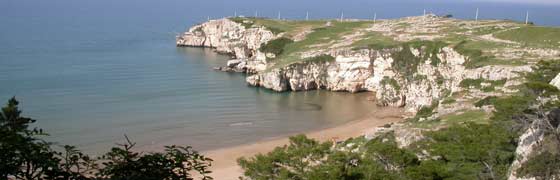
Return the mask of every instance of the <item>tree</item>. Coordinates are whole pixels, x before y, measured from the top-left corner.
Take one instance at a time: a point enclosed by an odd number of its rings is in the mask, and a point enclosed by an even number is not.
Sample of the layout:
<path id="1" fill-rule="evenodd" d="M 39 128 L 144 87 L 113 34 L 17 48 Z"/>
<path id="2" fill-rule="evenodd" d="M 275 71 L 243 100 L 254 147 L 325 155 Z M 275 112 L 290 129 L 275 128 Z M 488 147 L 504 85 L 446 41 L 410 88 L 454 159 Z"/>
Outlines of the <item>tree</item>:
<path id="1" fill-rule="evenodd" d="M 44 141 L 38 138 L 38 136 L 45 135 L 42 130 L 37 128 L 29 129 L 29 125 L 37 120 L 21 116 L 21 112 L 18 107 L 19 103 L 13 96 L 8 102 L 6 106 L 2 108 L 2 112 L 0 114 L 0 179 L 7 179 L 8 176 L 13 176 L 20 179 L 37 179 L 43 177 L 47 173 L 54 174 L 50 171 L 57 169 L 59 159 L 56 158 L 56 153 L 50 149 L 50 143 Z"/>
<path id="2" fill-rule="evenodd" d="M 52 143 L 42 140 L 39 136 L 47 136 L 41 129 L 36 128 L 30 129 L 29 126 L 37 120 L 21 116 L 21 112 L 18 107 L 19 103 L 15 98 L 11 98 L 0 113 L 0 179 L 6 179 L 11 178 L 32 180 L 39 179 L 68 180 L 109 179 L 158 179 L 189 180 L 194 178 L 191 173 L 198 173 L 202 179 L 213 179 L 207 175 L 210 173 L 209 168 L 212 160 L 200 154 L 188 146 L 166 146 L 164 153 L 143 153 L 131 151 L 135 144 L 126 137 L 127 143 L 113 148 L 101 158 L 103 167 L 99 168 L 98 162 L 79 151 L 76 147 L 67 145 L 63 146 L 64 152 L 58 152 L 51 149 Z"/>
<path id="3" fill-rule="evenodd" d="M 59 160 L 57 169 L 50 170 L 45 179 L 64 179 L 81 180 L 85 180 L 90 179 L 94 177 L 94 173 L 98 167 L 97 161 L 96 161 L 80 151 L 74 146 L 65 145 L 61 147 L 65 150 L 62 152 L 57 152 L 56 154 Z"/>
<path id="4" fill-rule="evenodd" d="M 465 125 L 455 125 L 445 129 L 429 133 L 429 139 L 426 145 L 429 153 L 445 164 L 444 170 L 449 172 L 437 173 L 440 174 L 453 174 L 452 179 L 503 179 L 506 175 L 508 169 L 514 158 L 514 153 L 516 146 L 513 137 L 507 130 L 502 127 L 494 125 L 468 123 Z"/>
<path id="5" fill-rule="evenodd" d="M 299 136 L 290 137 L 290 144 L 286 146 L 276 148 L 272 151 L 266 154 L 259 154 L 254 157 L 248 159 L 242 158 L 238 160 L 239 165 L 245 170 L 244 174 L 248 177 L 254 179 L 303 179 L 309 171 L 312 166 L 321 162 L 326 155 L 330 152 L 331 143 L 319 143 L 318 141 L 310 139 L 303 135 L 297 135 Z"/>
<path id="6" fill-rule="evenodd" d="M 337 179 L 346 180 L 363 179 L 382 180 L 405 179 L 404 175 L 401 171 L 406 167 L 416 165 L 418 161 L 414 154 L 410 151 L 398 148 L 394 140 L 387 140 L 395 137 L 380 137 L 363 144 L 366 139 L 360 138 L 353 140 L 348 140 L 343 144 L 333 147 L 331 142 L 320 143 L 315 140 L 309 139 L 303 135 L 299 135 L 291 138 L 288 146 L 279 147 L 272 151 L 266 154 L 260 154 L 254 157 L 248 159 L 242 158 L 238 160 L 239 164 L 245 171 L 245 176 L 250 179 L 262 180 L 273 179 Z M 353 145 L 359 144 L 363 145 L 363 150 L 356 149 Z"/>
<path id="7" fill-rule="evenodd" d="M 165 146 L 165 153 L 150 153 L 143 155 L 139 153 L 130 151 L 136 145 L 128 139 L 125 135 L 127 143 L 113 148 L 102 157 L 104 167 L 98 173 L 99 177 L 107 179 L 130 180 L 142 179 L 149 180 L 171 179 L 176 180 L 188 180 L 193 179 L 191 172 L 196 172 L 200 175 L 202 179 L 213 179 L 207 175 L 211 173 L 208 169 L 212 160 L 194 151 L 188 146 Z"/>

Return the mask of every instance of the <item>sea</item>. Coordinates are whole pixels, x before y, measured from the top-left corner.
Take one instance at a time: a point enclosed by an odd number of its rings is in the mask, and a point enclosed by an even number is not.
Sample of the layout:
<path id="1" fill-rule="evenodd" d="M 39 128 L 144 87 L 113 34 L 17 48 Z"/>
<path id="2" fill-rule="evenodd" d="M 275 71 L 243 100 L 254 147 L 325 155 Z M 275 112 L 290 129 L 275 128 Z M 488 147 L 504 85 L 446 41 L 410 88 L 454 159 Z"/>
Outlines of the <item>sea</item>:
<path id="1" fill-rule="evenodd" d="M 38 120 L 33 126 L 41 128 L 50 135 L 43 137 L 57 145 L 71 144 L 90 154 L 101 154 L 117 143 L 123 142 L 126 136 L 136 143 L 138 148 L 149 147 L 162 147 L 172 142 L 188 145 L 202 151 L 238 145 L 335 126 L 355 120 L 371 112 L 377 105 L 367 99 L 374 94 L 318 91 L 280 93 L 245 85 L 244 74 L 212 71 L 212 67 L 223 66 L 230 57 L 217 54 L 210 49 L 200 48 L 176 47 L 175 36 L 192 26 L 210 19 L 216 19 L 236 15 L 276 18 L 278 14 L 287 19 L 304 19 L 307 13 L 311 19 L 337 18 L 343 13 L 346 18 L 371 19 L 376 14 L 378 19 L 421 15 L 425 11 L 441 15 L 450 14 L 459 19 L 473 19 L 478 7 L 480 19 L 506 19 L 523 21 L 529 12 L 529 20 L 539 25 L 560 26 L 559 5 L 553 1 L 533 2 L 440 1 L 392 0 L 284 0 L 280 1 L 260 0 L 158 0 L 1 0 L 0 5 L 0 103 L 4 104 L 10 98 L 15 96 L 19 100 L 23 115 Z"/>

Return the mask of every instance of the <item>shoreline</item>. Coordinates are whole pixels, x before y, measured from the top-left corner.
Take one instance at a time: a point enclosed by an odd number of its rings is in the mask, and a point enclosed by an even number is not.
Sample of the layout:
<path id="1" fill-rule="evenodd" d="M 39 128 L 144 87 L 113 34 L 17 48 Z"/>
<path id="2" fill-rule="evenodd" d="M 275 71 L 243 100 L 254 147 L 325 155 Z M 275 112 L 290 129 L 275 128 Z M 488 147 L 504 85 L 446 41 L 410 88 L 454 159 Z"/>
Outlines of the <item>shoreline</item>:
<path id="1" fill-rule="evenodd" d="M 259 141 L 254 143 L 205 151 L 201 153 L 214 160 L 210 169 L 212 171 L 211 176 L 218 180 L 226 179 L 224 180 L 236 179 L 243 174 L 242 170 L 237 164 L 237 159 L 241 157 L 250 157 L 260 153 L 266 153 L 271 151 L 276 147 L 285 145 L 289 143 L 288 137 L 292 135 L 286 135 L 267 140 Z M 353 137 L 361 136 L 376 127 L 382 126 L 386 124 L 399 122 L 403 120 L 402 116 L 404 112 L 403 108 L 385 107 L 378 107 L 364 116 L 340 125 L 323 129 L 299 133 L 322 142 L 336 138 L 339 140 L 344 140 Z"/>

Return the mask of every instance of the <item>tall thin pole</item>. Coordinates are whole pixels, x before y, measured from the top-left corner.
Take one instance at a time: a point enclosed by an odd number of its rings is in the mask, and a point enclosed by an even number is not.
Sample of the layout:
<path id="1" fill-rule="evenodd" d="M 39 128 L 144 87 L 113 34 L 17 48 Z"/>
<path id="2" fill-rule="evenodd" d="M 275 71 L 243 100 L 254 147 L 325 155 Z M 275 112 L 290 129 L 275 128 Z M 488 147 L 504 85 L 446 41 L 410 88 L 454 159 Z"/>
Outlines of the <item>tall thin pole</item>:
<path id="1" fill-rule="evenodd" d="M 373 21 L 374 23 L 375 24 L 377 16 L 375 12 L 374 15 Z"/>
<path id="2" fill-rule="evenodd" d="M 237 17 L 237 13 L 238 12 L 234 11 L 234 17 Z"/>
<path id="3" fill-rule="evenodd" d="M 343 11 L 341 12 L 340 21 L 343 21 L 344 17 L 344 15 Z"/>
<path id="4" fill-rule="evenodd" d="M 306 15 L 306 21 L 310 20 L 309 19 L 309 12 L 307 10 Z"/>
<path id="5" fill-rule="evenodd" d="M 281 19 L 281 12 L 279 10 L 278 15 L 278 17 L 276 18 Z"/>
<path id="6" fill-rule="evenodd" d="M 422 20 L 424 24 L 426 21 L 426 9 L 423 10 L 423 15 Z"/>
<path id="7" fill-rule="evenodd" d="M 529 11 L 527 11 L 525 20 L 525 24 L 528 24 L 529 22 Z"/>
<path id="8" fill-rule="evenodd" d="M 476 11 L 475 17 L 475 21 L 478 21 L 479 12 L 479 8 L 477 8 Z"/>
<path id="9" fill-rule="evenodd" d="M 255 11 L 255 17 L 258 17 L 258 11 Z"/>

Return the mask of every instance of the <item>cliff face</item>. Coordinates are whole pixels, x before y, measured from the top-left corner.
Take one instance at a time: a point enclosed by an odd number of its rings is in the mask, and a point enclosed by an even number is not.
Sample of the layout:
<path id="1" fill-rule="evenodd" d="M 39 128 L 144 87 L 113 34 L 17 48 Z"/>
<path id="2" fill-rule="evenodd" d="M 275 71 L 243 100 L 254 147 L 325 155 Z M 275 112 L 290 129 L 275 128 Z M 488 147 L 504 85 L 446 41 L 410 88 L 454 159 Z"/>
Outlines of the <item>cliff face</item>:
<path id="1" fill-rule="evenodd" d="M 517 147 L 515 152 L 516 154 L 516 158 L 513 162 L 508 176 L 508 180 L 525 180 L 536 179 L 534 178 L 529 178 L 517 177 L 517 169 L 521 168 L 522 164 L 528 161 L 530 156 L 536 151 L 538 151 L 539 143 L 543 141 L 545 133 L 545 128 L 544 121 L 538 120 L 532 123 L 527 129 L 519 138 L 519 143 Z"/>
<path id="2" fill-rule="evenodd" d="M 211 20 L 205 23 L 192 27 L 186 32 L 178 36 L 176 40 L 178 46 L 210 47 L 215 48 L 219 52 L 232 54 L 241 59 L 252 57 L 256 55 L 257 50 L 261 44 L 274 38 L 274 34 L 262 27 L 248 29 L 240 24 L 227 19 L 221 19 L 219 20 Z"/>
<path id="3" fill-rule="evenodd" d="M 177 37 L 177 45 L 184 46 L 211 47 L 222 53 L 229 53 L 238 58 L 233 65 L 227 64 L 231 68 L 250 73 L 246 80 L 248 84 L 267 88 L 277 91 L 297 91 L 319 89 L 325 89 L 333 91 L 346 91 L 350 92 L 371 91 L 375 92 L 378 104 L 389 106 L 404 106 L 410 112 L 415 112 L 423 106 L 429 106 L 448 96 L 452 93 L 461 91 L 460 82 L 465 79 L 510 80 L 519 76 L 518 72 L 531 71 L 530 66 L 486 66 L 474 69 L 467 69 L 463 64 L 469 59 L 449 47 L 442 47 L 435 53 L 426 51 L 424 47 L 398 47 L 382 49 L 372 49 L 352 50 L 341 48 L 325 52 L 334 57 L 334 61 L 297 62 L 278 68 L 267 68 L 267 56 L 258 50 L 261 45 L 276 37 L 272 32 L 262 27 L 256 27 L 246 28 L 241 24 L 232 21 L 228 19 L 219 19 L 192 27 L 189 31 Z M 412 54 L 405 60 L 398 55 L 404 53 Z"/>
<path id="4" fill-rule="evenodd" d="M 531 70 L 529 66 L 512 67 L 508 66 L 490 66 L 474 69 L 466 69 L 463 65 L 466 58 L 450 48 L 446 47 L 441 49 L 437 55 L 441 62 L 434 66 L 431 61 L 422 61 L 408 74 L 401 72 L 402 68 L 396 67 L 395 60 L 392 56 L 403 48 L 376 50 L 368 50 L 346 54 L 337 55 L 334 62 L 307 62 L 291 64 L 283 68 L 275 69 L 268 72 L 263 72 L 247 77 L 247 83 L 254 86 L 259 86 L 278 91 L 296 91 L 316 89 L 325 89 L 335 91 L 346 91 L 350 92 L 369 91 L 375 92 L 378 104 L 389 106 L 405 106 L 409 112 L 415 112 L 422 107 L 431 105 L 455 92 L 464 90 L 458 85 L 465 79 L 510 80 L 519 76 L 517 72 L 526 72 Z M 418 52 L 417 56 L 422 56 L 419 49 L 411 49 L 411 51 Z"/>
<path id="5" fill-rule="evenodd" d="M 334 62 L 305 62 L 292 64 L 282 68 L 274 69 L 269 72 L 266 71 L 247 77 L 247 83 L 254 86 L 259 86 L 279 91 L 297 91 L 319 89 L 326 89 L 334 91 L 344 91 L 355 92 L 367 90 L 366 81 L 372 77 L 373 68 L 371 59 L 367 53 L 358 53 L 348 56 L 337 56 Z"/>
<path id="6" fill-rule="evenodd" d="M 188 31 L 176 37 L 176 42 L 177 46 L 204 47 L 215 48 L 216 52 L 230 54 L 239 59 L 241 63 L 238 63 L 239 67 L 252 72 L 261 71 L 266 68 L 266 59 L 264 55 L 257 50 L 261 45 L 275 37 L 273 33 L 263 27 L 250 28 L 246 28 L 241 24 L 232 21 L 228 19 L 220 19 L 218 20 L 211 20 L 205 23 L 191 27 Z"/>

